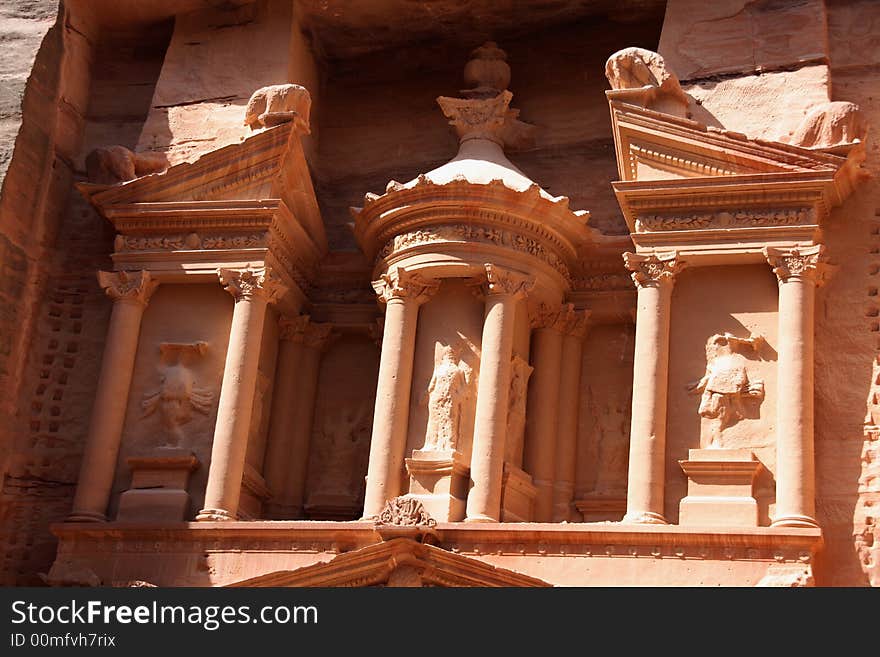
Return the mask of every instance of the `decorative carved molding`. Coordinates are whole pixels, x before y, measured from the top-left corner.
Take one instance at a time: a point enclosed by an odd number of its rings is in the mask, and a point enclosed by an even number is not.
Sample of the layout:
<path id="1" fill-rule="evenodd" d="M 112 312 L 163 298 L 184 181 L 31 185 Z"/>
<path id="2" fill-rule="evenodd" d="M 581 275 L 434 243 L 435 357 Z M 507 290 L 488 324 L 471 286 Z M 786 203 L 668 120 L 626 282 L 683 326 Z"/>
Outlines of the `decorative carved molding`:
<path id="1" fill-rule="evenodd" d="M 159 284 L 158 281 L 153 280 L 150 273 L 146 271 L 131 272 L 123 271 L 114 272 L 98 271 L 97 276 L 99 284 L 114 301 L 133 301 L 146 306 Z"/>
<path id="2" fill-rule="evenodd" d="M 672 284 L 675 276 L 684 268 L 685 264 L 680 260 L 676 252 L 647 256 L 628 252 L 623 254 L 625 265 L 632 273 L 631 277 L 637 287 L 655 286 L 663 283 Z"/>
<path id="3" fill-rule="evenodd" d="M 268 241 L 266 233 L 248 233 L 210 234 L 202 235 L 195 232 L 185 234 L 181 233 L 158 236 L 141 236 L 119 235 L 115 238 L 114 247 L 116 252 L 129 251 L 157 251 L 237 249 L 266 247 Z"/>
<path id="4" fill-rule="evenodd" d="M 793 278 L 813 280 L 817 285 L 823 283 L 828 271 L 824 256 L 825 247 L 821 243 L 810 247 L 785 249 L 766 247 L 762 251 L 781 284 Z"/>
<path id="5" fill-rule="evenodd" d="M 286 288 L 276 275 L 266 268 L 252 269 L 236 269 L 220 268 L 217 272 L 224 289 L 235 298 L 236 302 L 243 300 L 249 300 L 256 296 L 265 296 L 270 303 L 276 301 L 286 293 Z"/>
<path id="6" fill-rule="evenodd" d="M 692 172 L 701 176 L 731 176 L 736 175 L 740 172 L 722 167 L 716 161 L 701 161 L 671 154 L 654 148 L 650 148 L 630 143 L 629 148 L 629 158 L 632 178 L 636 178 L 636 167 L 639 160 L 650 162 L 675 169 L 681 169 Z"/>
<path id="7" fill-rule="evenodd" d="M 429 515 L 420 501 L 414 498 L 406 496 L 399 496 L 388 501 L 375 520 L 375 525 L 388 525 L 414 527 L 423 526 L 432 527 L 436 526 L 436 521 Z"/>
<path id="8" fill-rule="evenodd" d="M 638 215 L 635 222 L 636 232 L 657 231 L 692 230 L 715 228 L 731 228 L 811 225 L 817 222 L 816 214 L 814 208 L 798 208 L 739 210 L 715 212 L 707 212 L 679 215 L 650 214 Z"/>
<path id="9" fill-rule="evenodd" d="M 373 281 L 372 285 L 381 302 L 386 303 L 392 300 L 412 300 L 420 304 L 425 302 L 439 289 L 439 281 L 426 278 L 418 274 L 409 272 L 403 269 L 399 268 L 389 273 L 383 274 L 378 281 Z"/>
<path id="10" fill-rule="evenodd" d="M 569 271 L 563 260 L 554 251 L 547 248 L 538 240 L 516 232 L 496 227 L 470 224 L 447 224 L 423 228 L 399 234 L 388 240 L 377 255 L 377 259 L 384 259 L 399 251 L 419 245 L 440 242 L 476 242 L 505 247 L 536 257 L 555 269 L 565 278 L 569 278 Z"/>

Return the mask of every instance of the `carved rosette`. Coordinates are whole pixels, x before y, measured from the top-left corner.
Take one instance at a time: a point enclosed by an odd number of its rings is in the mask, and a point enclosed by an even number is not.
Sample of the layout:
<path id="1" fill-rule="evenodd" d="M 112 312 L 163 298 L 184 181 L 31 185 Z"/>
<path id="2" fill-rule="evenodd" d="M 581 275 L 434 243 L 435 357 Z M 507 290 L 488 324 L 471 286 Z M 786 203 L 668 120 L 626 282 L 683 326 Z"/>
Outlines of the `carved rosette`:
<path id="1" fill-rule="evenodd" d="M 436 521 L 429 515 L 420 501 L 414 498 L 406 496 L 399 496 L 388 501 L 375 520 L 375 525 L 386 525 L 416 527 L 421 526 L 432 527 L 436 526 Z"/>
<path id="2" fill-rule="evenodd" d="M 99 284 L 110 297 L 116 302 L 120 301 L 133 302 L 146 306 L 159 284 L 156 280 L 152 279 L 150 272 L 146 271 L 131 272 L 123 271 L 114 272 L 98 271 L 97 276 Z"/>
<path id="3" fill-rule="evenodd" d="M 623 254 L 625 265 L 632 272 L 631 277 L 637 287 L 655 287 L 661 284 L 673 284 L 675 276 L 684 268 L 685 264 L 678 258 L 677 253 L 662 254 L 647 256 L 627 252 Z"/>
<path id="4" fill-rule="evenodd" d="M 275 274 L 265 268 L 255 269 L 235 269 L 219 268 L 218 273 L 221 283 L 224 287 L 234 298 L 236 302 L 244 300 L 248 301 L 255 297 L 264 297 L 270 302 L 275 302 L 287 292 L 286 287 Z"/>
<path id="5" fill-rule="evenodd" d="M 519 272 L 494 265 L 488 262 L 484 266 L 486 279 L 479 281 L 479 293 L 486 296 L 499 295 L 509 295 L 515 298 L 523 298 L 535 285 L 535 278 Z"/>
<path id="6" fill-rule="evenodd" d="M 371 282 L 380 302 L 388 304 L 391 300 L 412 300 L 419 304 L 426 302 L 439 289 L 439 281 L 423 277 L 418 274 L 408 272 L 400 268 L 390 273 L 382 275 L 379 280 Z"/>
<path id="7" fill-rule="evenodd" d="M 811 247 L 786 249 L 781 249 L 766 247 L 763 252 L 781 284 L 793 279 L 803 279 L 813 281 L 816 285 L 821 285 L 827 277 L 829 269 L 825 261 L 824 250 L 825 246 L 820 244 Z"/>

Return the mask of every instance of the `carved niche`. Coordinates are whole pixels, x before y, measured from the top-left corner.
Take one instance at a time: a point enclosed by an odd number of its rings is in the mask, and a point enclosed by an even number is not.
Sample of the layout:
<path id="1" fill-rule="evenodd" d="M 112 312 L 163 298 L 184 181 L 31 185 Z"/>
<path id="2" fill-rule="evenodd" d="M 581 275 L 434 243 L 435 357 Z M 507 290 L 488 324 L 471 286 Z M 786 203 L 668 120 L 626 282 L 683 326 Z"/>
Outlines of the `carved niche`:
<path id="1" fill-rule="evenodd" d="M 748 402 L 760 404 L 764 397 L 764 383 L 749 372 L 749 360 L 740 352 L 745 346 L 756 353 L 764 340 L 760 336 L 744 339 L 727 333 L 711 335 L 706 344 L 706 356 L 707 364 L 704 376 L 697 382 L 689 384 L 688 388 L 692 393 L 701 395 L 698 413 L 705 420 L 702 425 L 700 448 L 717 448 L 726 447 L 721 443 L 724 430 L 748 415 L 745 407 Z"/>
<path id="2" fill-rule="evenodd" d="M 166 447 L 177 447 L 183 445 L 186 434 L 186 427 L 194 418 L 194 413 L 209 416 L 216 396 L 213 391 L 197 384 L 193 366 L 206 354 L 207 343 L 202 341 L 193 343 L 160 343 L 159 387 L 145 394 L 142 402 L 143 418 L 159 413 L 164 430 Z"/>
<path id="3" fill-rule="evenodd" d="M 308 496 L 308 506 L 315 507 L 331 506 L 335 508 L 350 507 L 354 513 L 363 499 L 364 487 L 364 474 L 367 469 L 372 418 L 372 404 L 366 401 L 358 405 L 326 415 L 320 426 L 316 427 L 313 438 L 317 474 L 313 489 Z"/>
<path id="4" fill-rule="evenodd" d="M 428 404 L 428 419 L 425 440 L 422 450 L 429 451 L 452 451 L 457 449 L 461 443 L 463 410 L 473 394 L 473 369 L 460 358 L 463 345 L 459 343 L 454 345 L 442 345 L 437 351 L 434 370 L 426 392 L 421 401 Z"/>

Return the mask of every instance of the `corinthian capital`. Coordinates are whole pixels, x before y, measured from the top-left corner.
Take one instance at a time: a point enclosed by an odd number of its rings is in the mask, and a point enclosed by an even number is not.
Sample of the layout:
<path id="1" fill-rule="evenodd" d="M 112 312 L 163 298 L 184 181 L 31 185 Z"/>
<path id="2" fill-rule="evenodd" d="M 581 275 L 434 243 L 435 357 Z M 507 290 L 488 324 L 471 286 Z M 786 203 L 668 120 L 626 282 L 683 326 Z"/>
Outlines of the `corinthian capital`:
<path id="1" fill-rule="evenodd" d="M 560 330 L 566 335 L 581 339 L 585 336 L 589 326 L 589 320 L 592 312 L 588 310 L 576 311 L 573 304 L 565 304 L 564 310 L 560 315 Z"/>
<path id="2" fill-rule="evenodd" d="M 625 266 L 632 272 L 631 276 L 637 287 L 657 286 L 662 283 L 673 284 L 675 275 L 681 271 L 685 265 L 678 257 L 676 252 L 646 256 L 628 252 L 623 254 Z"/>
<path id="3" fill-rule="evenodd" d="M 158 286 L 158 281 L 153 280 L 150 273 L 146 271 L 129 272 L 123 271 L 112 272 L 98 271 L 97 276 L 99 284 L 114 301 L 133 301 L 145 306 Z"/>
<path id="4" fill-rule="evenodd" d="M 828 267 L 825 261 L 825 246 L 820 244 L 809 247 L 785 249 L 766 247 L 762 250 L 764 254 L 780 282 L 785 282 L 792 278 L 809 279 L 821 285 L 828 271 Z"/>
<path id="5" fill-rule="evenodd" d="M 412 300 L 420 304 L 426 302 L 437 290 L 439 286 L 439 281 L 425 278 L 418 274 L 408 272 L 403 269 L 397 269 L 392 272 L 381 276 L 379 280 L 371 282 L 373 287 L 381 302 L 386 303 L 394 299 Z"/>
<path id="6" fill-rule="evenodd" d="M 219 268 L 218 274 L 221 283 L 227 291 L 234 297 L 235 301 L 248 300 L 255 297 L 265 297 L 269 302 L 273 302 L 286 294 L 286 288 L 276 275 L 265 268 L 251 269 L 237 269 Z"/>
<path id="7" fill-rule="evenodd" d="M 481 283 L 481 292 L 485 295 L 511 295 L 515 297 L 524 297 L 535 285 L 535 278 L 510 269 L 505 268 L 489 263 L 484 264 L 485 272 L 485 281 Z"/>
<path id="8" fill-rule="evenodd" d="M 310 316 L 306 314 L 291 318 L 287 317 L 282 317 L 279 321 L 279 339 L 287 341 L 302 343 L 303 342 L 306 330 L 310 322 Z"/>
<path id="9" fill-rule="evenodd" d="M 328 343 L 332 336 L 333 325 L 328 323 L 316 323 L 310 322 L 304 332 L 304 344 L 308 347 L 316 349 L 323 349 Z"/>

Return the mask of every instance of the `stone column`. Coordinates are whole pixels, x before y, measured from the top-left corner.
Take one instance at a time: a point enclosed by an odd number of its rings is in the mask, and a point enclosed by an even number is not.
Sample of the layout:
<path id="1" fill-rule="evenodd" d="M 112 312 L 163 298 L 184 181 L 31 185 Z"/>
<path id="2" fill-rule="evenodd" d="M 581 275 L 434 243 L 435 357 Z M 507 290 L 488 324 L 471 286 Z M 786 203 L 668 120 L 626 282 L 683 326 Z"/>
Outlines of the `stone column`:
<path id="1" fill-rule="evenodd" d="M 204 507 L 197 515 L 196 521 L 236 520 L 247 449 L 247 444 L 253 407 L 263 329 L 267 306 L 270 300 L 282 291 L 280 286 L 265 269 L 253 270 L 219 269 L 220 281 L 235 300 L 218 408 Z"/>
<path id="2" fill-rule="evenodd" d="M 296 508 L 286 487 L 287 476 L 293 461 L 293 428 L 296 422 L 295 405 L 301 382 L 300 374 L 302 361 L 304 332 L 309 320 L 308 314 L 291 319 L 282 317 L 279 322 L 279 344 L 264 473 L 264 478 L 272 496 L 266 508 L 267 516 L 272 519 L 289 519 L 298 517 L 302 509 Z"/>
<path id="3" fill-rule="evenodd" d="M 555 465 L 555 479 L 553 487 L 553 522 L 571 521 L 576 473 L 577 446 L 582 355 L 583 340 L 587 330 L 589 311 L 575 312 L 571 304 L 564 319 L 562 358 L 560 373 L 559 408 Z"/>
<path id="4" fill-rule="evenodd" d="M 287 428 L 291 435 L 291 450 L 288 457 L 290 466 L 287 471 L 283 489 L 289 497 L 289 504 L 296 518 L 304 517 L 303 511 L 305 502 L 309 457 L 318 380 L 322 352 L 327 343 L 333 328 L 331 324 L 320 324 L 309 322 L 304 326 L 302 357 L 299 364 L 297 395 L 288 401 L 293 407 L 294 422 Z"/>
<path id="5" fill-rule="evenodd" d="M 487 299 L 482 337 L 481 357 L 471 464 L 471 477 L 473 484 L 467 499 L 466 522 L 496 522 L 500 521 L 502 482 L 511 366 L 517 301 L 535 285 L 533 279 L 517 272 L 486 264 L 486 281 L 481 290 Z"/>
<path id="6" fill-rule="evenodd" d="M 363 518 L 376 518 L 387 501 L 401 495 L 403 488 L 404 466 L 412 374 L 419 305 L 428 300 L 438 289 L 440 283 L 397 268 L 392 274 L 384 274 L 373 286 L 380 300 L 386 305 L 369 460 Z"/>
<path id="7" fill-rule="evenodd" d="M 532 477 L 537 493 L 535 504 L 534 520 L 538 522 L 551 522 L 553 518 L 553 506 L 556 451 L 559 410 L 560 371 L 562 364 L 563 336 L 561 331 L 565 309 L 547 307 L 543 303 L 532 320 L 533 332 L 531 362 L 534 368 L 529 385 L 526 425 L 524 468 Z"/>
<path id="8" fill-rule="evenodd" d="M 664 485 L 670 315 L 671 297 L 675 275 L 684 266 L 675 253 L 650 256 L 625 253 L 624 260 L 638 289 L 633 384 L 629 466 L 627 496 L 627 510 L 623 522 L 666 524 L 664 514 Z"/>
<path id="9" fill-rule="evenodd" d="M 73 522 L 104 521 L 113 483 L 138 343 L 141 320 L 148 301 L 158 285 L 148 271 L 132 272 L 110 272 L 98 271 L 98 283 L 113 300 L 113 304 L 91 418 L 91 422 L 83 456 L 72 511 L 67 520 Z"/>
<path id="10" fill-rule="evenodd" d="M 816 527 L 815 511 L 814 400 L 814 327 L 815 287 L 822 282 L 824 271 L 822 260 L 823 244 L 807 248 L 786 250 L 767 248 L 763 251 L 779 280 L 778 321 L 778 362 L 776 496 L 776 508 L 772 526 Z"/>

